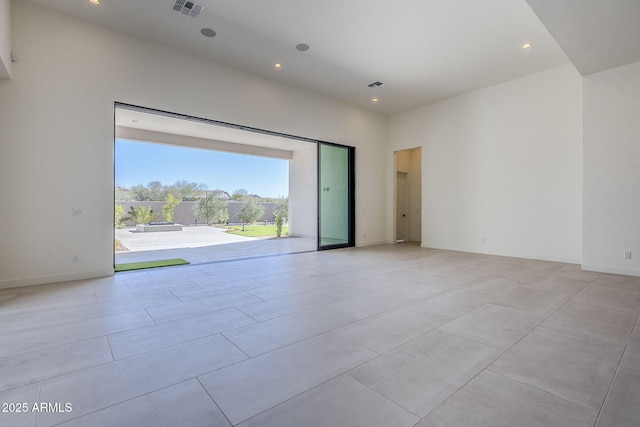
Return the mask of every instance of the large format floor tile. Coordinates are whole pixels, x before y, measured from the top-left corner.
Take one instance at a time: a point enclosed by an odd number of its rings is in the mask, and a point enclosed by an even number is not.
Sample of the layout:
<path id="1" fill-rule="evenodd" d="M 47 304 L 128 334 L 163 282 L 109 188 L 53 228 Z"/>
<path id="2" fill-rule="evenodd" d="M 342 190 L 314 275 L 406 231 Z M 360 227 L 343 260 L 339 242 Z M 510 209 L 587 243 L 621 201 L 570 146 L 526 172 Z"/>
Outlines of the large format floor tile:
<path id="1" fill-rule="evenodd" d="M 636 320 L 636 314 L 630 311 L 607 308 L 599 306 L 591 306 L 572 301 L 569 301 L 542 323 L 541 327 L 578 336 L 588 337 L 618 345 L 625 345 Z"/>
<path id="2" fill-rule="evenodd" d="M 248 427 L 319 426 L 380 427 L 398 426 L 412 427 L 417 422 L 419 418 L 346 375 L 342 375 L 306 392 L 242 423 L 241 427 Z"/>
<path id="3" fill-rule="evenodd" d="M 38 397 L 40 389 L 40 382 L 36 382 L 31 384 L 3 391 L 0 391 L 0 404 L 8 406 L 0 408 L 0 425 L 15 427 L 33 427 L 37 413 L 32 410 L 34 403 L 38 402 Z M 19 409 L 15 406 L 19 405 Z M 10 407 L 12 403 L 14 406 Z"/>
<path id="4" fill-rule="evenodd" d="M 223 333 L 223 335 L 250 357 L 259 355 L 340 327 L 353 322 L 355 320 L 348 316 L 323 307 L 318 307 L 287 316 L 239 328 Z"/>
<path id="5" fill-rule="evenodd" d="M 145 296 L 131 299 L 103 301 L 94 304 L 90 304 L 66 308 L 53 311 L 51 315 L 51 324 L 55 325 L 70 322 L 75 322 L 132 311 L 181 302 L 170 292 L 154 293 Z"/>
<path id="6" fill-rule="evenodd" d="M 458 317 L 494 300 L 496 297 L 482 293 L 460 289 L 453 289 L 435 295 L 431 297 L 414 303 L 421 306 L 423 310 L 443 315 L 452 318 Z"/>
<path id="7" fill-rule="evenodd" d="M 269 320 L 295 313 L 304 310 L 322 305 L 330 304 L 339 300 L 340 298 L 328 292 L 322 290 L 318 291 L 315 290 L 306 292 L 282 297 L 273 298 L 263 301 L 242 305 L 237 308 L 257 321 L 262 321 Z"/>
<path id="8" fill-rule="evenodd" d="M 105 337 L 100 337 L 75 343 L 61 345 L 6 357 L 0 359 L 0 390 L 6 389 L 53 377 L 107 363 L 112 361 L 112 355 Z"/>
<path id="9" fill-rule="evenodd" d="M 429 307 L 425 308 L 423 304 L 413 304 L 408 306 L 391 310 L 378 316 L 366 319 L 357 323 L 338 329 L 336 333 L 356 343 L 379 353 L 383 353 L 407 342 L 429 331 L 450 320 L 450 317 L 432 312 Z"/>
<path id="10" fill-rule="evenodd" d="M 0 313 L 0 334 L 42 328 L 50 325 L 51 321 L 51 314 L 48 310 L 43 312 L 33 312 L 18 314 L 10 314 Z"/>
<path id="11" fill-rule="evenodd" d="M 494 304 L 520 311 L 524 311 L 548 315 L 569 299 L 570 296 L 562 292 L 555 292 L 552 290 L 534 288 L 525 286 L 517 289 L 510 293 L 494 301 Z"/>
<path id="12" fill-rule="evenodd" d="M 538 427 L 556 426 L 569 427 L 580 427 L 593 425 L 598 412 L 579 405 L 519 382 L 491 372 L 485 371 L 469 382 L 415 427 L 463 426 L 468 427 L 510 427 L 515 426 Z"/>
<path id="13" fill-rule="evenodd" d="M 527 336 L 492 364 L 489 369 L 513 379 L 530 385 L 586 407 L 597 410 L 602 405 L 612 378 L 618 364 L 623 348 L 599 341 L 539 328 Z"/>
<path id="14" fill-rule="evenodd" d="M 109 341 L 113 355 L 116 360 L 183 343 L 254 323 L 254 320 L 234 309 L 227 309 L 210 313 L 179 319 L 173 322 L 166 322 L 155 324 L 109 335 Z"/>
<path id="15" fill-rule="evenodd" d="M 68 323 L 8 334 L 0 335 L 0 357 L 53 347 L 67 343 L 71 343 L 108 334 L 149 325 L 155 323 L 144 310 L 133 311 Z"/>
<path id="16" fill-rule="evenodd" d="M 401 426 L 594 426 L 637 425 L 640 396 L 640 278 L 582 271 L 578 265 L 423 248 L 412 243 L 305 253 L 123 273 L 106 278 L 0 290 L 0 403 L 22 402 L 28 405 L 29 413 L 0 412 L 0 426 L 202 426 Z M 33 403 L 71 403 L 73 412 L 32 413 Z"/>
<path id="17" fill-rule="evenodd" d="M 127 401 L 60 424 L 61 427 L 109 426 L 118 427 L 173 427 L 178 426 L 201 427 L 230 427 L 230 424 L 196 379 L 192 379 Z"/>
<path id="18" fill-rule="evenodd" d="M 626 365 L 634 368 L 640 370 L 640 323 L 638 323 L 637 323 L 633 331 L 623 355 L 622 363 Z"/>
<path id="19" fill-rule="evenodd" d="M 69 413 L 53 413 L 41 414 L 37 419 L 37 426 L 45 426 L 69 420 L 143 395 L 238 362 L 246 358 L 238 349 L 221 336 L 217 335 L 188 343 L 126 359 L 80 372 L 61 376 L 42 382 L 40 400 L 46 402 L 71 402 L 74 410 Z"/>
<path id="20" fill-rule="evenodd" d="M 187 317 L 203 314 L 234 307 L 245 304 L 261 301 L 260 299 L 244 291 L 238 291 L 195 300 L 191 300 L 147 308 L 147 311 L 156 322 L 164 322 L 173 321 Z"/>
<path id="21" fill-rule="evenodd" d="M 488 294 L 497 298 L 503 296 L 516 289 L 517 289 L 523 285 L 515 280 L 497 275 L 488 275 L 474 280 L 465 284 L 462 288 L 476 292 Z"/>
<path id="22" fill-rule="evenodd" d="M 327 334 L 301 342 L 199 377 L 200 381 L 233 424 L 239 423 L 279 404 L 332 378 L 372 358 L 375 354 L 336 335 Z"/>
<path id="23" fill-rule="evenodd" d="M 640 310 L 640 286 L 635 288 L 619 287 L 597 284 L 591 284 L 581 292 L 574 298 L 575 302 L 583 303 L 583 304 L 631 311 L 637 314 Z"/>
<path id="24" fill-rule="evenodd" d="M 640 371 L 630 367 L 622 366 L 617 372 L 609 393 L 602 409 L 597 425 L 602 427 L 609 426 L 637 426 L 640 422 Z"/>
<path id="25" fill-rule="evenodd" d="M 436 407 L 468 381 L 480 372 L 500 354 L 497 350 L 441 331 L 433 331 L 391 351 L 351 371 L 349 375 L 394 402 L 416 414 L 423 417 Z"/>
<path id="26" fill-rule="evenodd" d="M 544 317 L 538 314 L 519 311 L 491 304 L 487 304 L 471 312 L 448 323 L 439 329 L 499 349 L 506 350 L 534 328 Z"/>

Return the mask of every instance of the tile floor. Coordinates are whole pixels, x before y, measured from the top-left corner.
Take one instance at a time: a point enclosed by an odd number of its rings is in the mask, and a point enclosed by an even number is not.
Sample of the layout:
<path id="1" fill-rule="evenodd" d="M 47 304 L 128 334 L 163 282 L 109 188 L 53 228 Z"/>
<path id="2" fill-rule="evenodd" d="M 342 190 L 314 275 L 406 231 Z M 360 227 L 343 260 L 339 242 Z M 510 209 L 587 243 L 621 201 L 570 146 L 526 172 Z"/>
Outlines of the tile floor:
<path id="1" fill-rule="evenodd" d="M 640 278 L 583 272 L 575 265 L 425 249 L 410 244 L 296 254 L 119 274 L 110 278 L 0 290 L 0 426 L 233 426 L 639 426 L 640 418 Z"/>

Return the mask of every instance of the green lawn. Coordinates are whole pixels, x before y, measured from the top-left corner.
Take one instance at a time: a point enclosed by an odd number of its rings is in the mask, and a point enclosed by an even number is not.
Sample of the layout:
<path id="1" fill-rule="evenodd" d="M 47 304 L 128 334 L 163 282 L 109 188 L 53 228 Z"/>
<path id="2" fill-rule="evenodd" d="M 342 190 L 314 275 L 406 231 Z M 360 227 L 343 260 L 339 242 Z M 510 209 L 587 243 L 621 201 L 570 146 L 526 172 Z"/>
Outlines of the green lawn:
<path id="1" fill-rule="evenodd" d="M 238 226 L 228 227 L 228 233 L 242 236 L 251 237 L 276 237 L 276 225 L 245 225 L 245 231 L 242 231 L 242 226 Z M 288 233 L 288 227 L 283 225 L 282 230 L 282 236 L 286 236 Z"/>
<path id="2" fill-rule="evenodd" d="M 174 259 L 151 261 L 141 262 L 127 263 L 115 264 L 115 271 L 119 272 L 137 270 L 150 268 L 154 268 L 170 266 L 183 265 L 189 264 L 189 262 L 183 259 Z"/>

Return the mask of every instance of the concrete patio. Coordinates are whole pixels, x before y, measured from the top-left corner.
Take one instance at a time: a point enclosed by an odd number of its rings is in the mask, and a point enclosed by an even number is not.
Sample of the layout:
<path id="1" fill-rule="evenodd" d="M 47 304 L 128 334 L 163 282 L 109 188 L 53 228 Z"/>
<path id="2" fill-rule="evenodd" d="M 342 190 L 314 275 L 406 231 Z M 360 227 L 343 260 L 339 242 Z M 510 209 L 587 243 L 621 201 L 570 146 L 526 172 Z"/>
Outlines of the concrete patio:
<path id="1" fill-rule="evenodd" d="M 312 251 L 316 251 L 316 239 L 293 237 L 271 238 L 256 238 L 240 236 L 227 233 L 221 228 L 203 226 L 199 227 L 186 227 L 180 232 L 170 232 L 142 233 L 131 229 L 116 229 L 115 234 L 116 239 L 130 251 L 115 253 L 115 264 L 175 258 L 182 258 L 193 264 L 251 258 Z"/>

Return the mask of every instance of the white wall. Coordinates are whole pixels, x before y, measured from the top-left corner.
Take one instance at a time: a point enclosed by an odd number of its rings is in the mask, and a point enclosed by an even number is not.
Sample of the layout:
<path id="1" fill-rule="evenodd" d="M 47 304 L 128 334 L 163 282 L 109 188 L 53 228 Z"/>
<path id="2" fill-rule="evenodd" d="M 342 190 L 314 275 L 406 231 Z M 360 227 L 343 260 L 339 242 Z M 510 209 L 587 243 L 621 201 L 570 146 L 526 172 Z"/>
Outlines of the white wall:
<path id="1" fill-rule="evenodd" d="M 6 78 L 7 79 L 11 78 L 12 65 L 11 58 L 11 0 L 0 0 L 0 79 Z"/>
<path id="2" fill-rule="evenodd" d="M 422 246 L 427 247 L 580 263 L 582 247 L 582 78 L 572 66 L 563 66 L 391 116 L 389 127 L 389 152 L 418 146 L 422 146 Z M 388 183 L 388 193 L 392 190 L 391 178 Z"/>
<path id="3" fill-rule="evenodd" d="M 584 230 L 583 269 L 640 276 L 640 62 L 587 76 L 584 81 Z M 632 260 L 625 260 L 623 256 L 625 251 L 632 251 Z"/>
<path id="4" fill-rule="evenodd" d="M 19 60 L 13 65 L 13 80 L 0 80 L 0 215 L 0 287 L 4 287 L 112 274 L 113 135 L 114 105 L 116 101 L 356 146 L 356 167 L 357 245 L 364 245 L 384 241 L 386 218 L 385 167 L 386 119 L 380 115 L 218 66 L 208 60 L 116 33 L 25 2 L 14 2 L 12 13 L 12 43 Z M 84 216 L 71 216 L 72 208 L 82 208 Z M 71 254 L 80 255 L 80 263 L 71 264 Z M 42 221 L 40 213 L 46 209 L 48 221 Z M 8 205 L 20 207 L 10 211 Z"/>
<path id="5" fill-rule="evenodd" d="M 293 159 L 289 161 L 289 233 L 294 236 L 312 238 L 317 237 L 317 145 L 309 143 L 309 147 L 303 149 L 299 149 L 294 152 Z"/>

